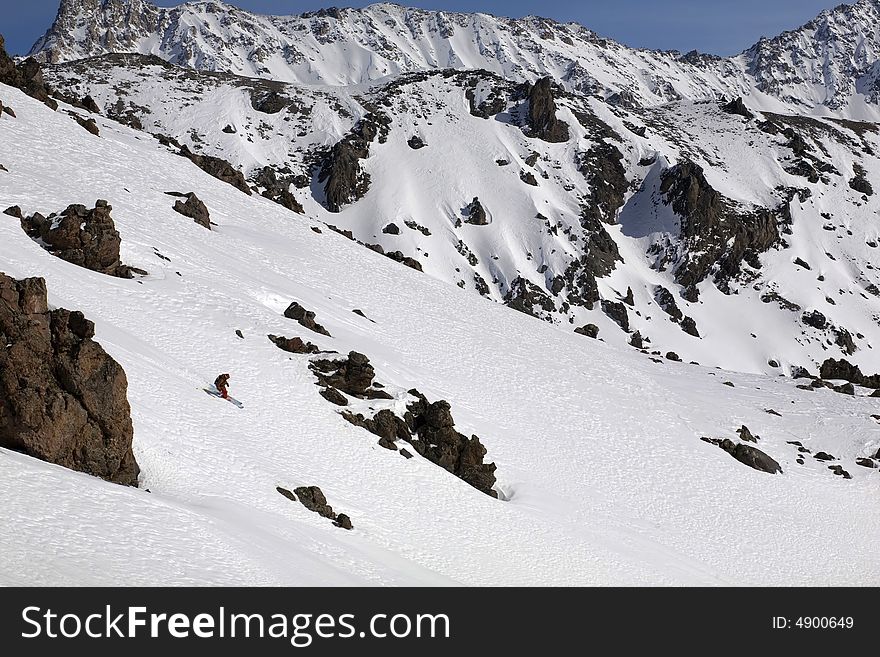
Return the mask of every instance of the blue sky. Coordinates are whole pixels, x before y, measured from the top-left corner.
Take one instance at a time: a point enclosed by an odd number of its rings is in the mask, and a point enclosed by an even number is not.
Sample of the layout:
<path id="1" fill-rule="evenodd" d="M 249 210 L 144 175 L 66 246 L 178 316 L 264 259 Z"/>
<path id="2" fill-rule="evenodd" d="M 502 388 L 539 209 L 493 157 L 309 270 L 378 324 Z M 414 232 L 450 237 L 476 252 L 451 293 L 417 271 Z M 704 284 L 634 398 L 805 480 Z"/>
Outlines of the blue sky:
<path id="1" fill-rule="evenodd" d="M 689 51 L 693 49 L 723 55 L 735 54 L 748 47 L 762 36 L 772 36 L 786 29 L 792 29 L 811 19 L 823 9 L 838 5 L 839 1 L 819 0 L 580 0 L 576 2 L 569 0 L 414 0 L 407 2 L 399 0 L 400 4 L 455 11 L 478 11 L 516 17 L 535 14 L 563 21 L 576 21 L 603 35 L 631 46 Z M 57 10 L 59 0 L 2 0 L 5 6 L 0 21 L 0 31 L 6 38 L 8 51 L 22 55 L 50 25 Z M 362 6 L 371 3 L 354 0 L 232 0 L 231 4 L 261 13 L 292 14 L 329 6 Z M 154 4 L 169 6 L 180 4 L 181 0 L 153 0 Z"/>

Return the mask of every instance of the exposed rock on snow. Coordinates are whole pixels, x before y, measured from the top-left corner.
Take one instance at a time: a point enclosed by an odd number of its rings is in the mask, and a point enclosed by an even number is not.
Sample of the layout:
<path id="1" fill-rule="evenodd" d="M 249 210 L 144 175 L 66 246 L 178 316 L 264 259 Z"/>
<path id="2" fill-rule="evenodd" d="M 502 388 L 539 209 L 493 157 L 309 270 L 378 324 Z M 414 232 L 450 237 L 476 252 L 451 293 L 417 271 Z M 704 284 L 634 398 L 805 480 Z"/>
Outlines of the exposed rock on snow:
<path id="1" fill-rule="evenodd" d="M 221 158 L 211 156 L 194 154 L 185 144 L 180 147 L 179 154 L 189 159 L 197 166 L 210 175 L 235 187 L 247 195 L 251 195 L 252 192 L 245 179 L 244 175 L 227 161 Z"/>
<path id="2" fill-rule="evenodd" d="M 48 308 L 46 284 L 40 277 L 18 281 L 0 273 L 0 337 L 4 345 L 0 355 L 0 447 L 16 450 L 37 458 L 125 485 L 137 486 L 139 469 L 132 452 L 133 432 L 125 372 L 94 339 L 94 324 L 80 312 Z"/>
<path id="3" fill-rule="evenodd" d="M 272 342 L 280 349 L 289 353 L 302 354 L 314 354 L 319 353 L 320 349 L 315 345 L 309 342 L 304 341 L 298 337 L 288 338 L 269 334 L 268 338 Z"/>
<path id="4" fill-rule="evenodd" d="M 284 312 L 286 318 L 295 320 L 302 326 L 319 334 L 330 337 L 330 333 L 322 326 L 315 321 L 316 314 L 312 311 L 307 310 L 297 302 L 292 302 Z"/>
<path id="5" fill-rule="evenodd" d="M 310 511 L 316 513 L 325 518 L 332 520 L 336 526 L 350 530 L 352 529 L 352 524 L 350 518 L 345 514 L 337 514 L 327 502 L 325 495 L 319 487 L 315 486 L 305 486 L 296 488 L 293 492 L 281 487 L 276 487 L 276 490 L 283 496 L 292 501 L 298 501 Z"/>
<path id="6" fill-rule="evenodd" d="M 52 214 L 47 217 L 37 213 L 21 220 L 22 227 L 29 236 L 38 241 L 52 254 L 73 264 L 105 274 L 122 278 L 132 278 L 134 274 L 147 274 L 144 271 L 121 264 L 120 259 L 121 238 L 110 215 L 112 208 L 106 201 L 98 200 L 94 209 L 88 209 L 84 205 L 72 204 L 59 215 Z"/>
<path id="7" fill-rule="evenodd" d="M 551 143 L 558 143 L 568 141 L 569 137 L 569 126 L 557 117 L 557 106 L 555 101 L 553 87 L 554 83 L 552 78 L 546 77 L 537 81 L 532 87 L 529 94 L 529 105 L 528 122 L 532 136 Z"/>
<path id="8" fill-rule="evenodd" d="M 186 201 L 179 200 L 174 203 L 173 209 L 184 216 L 191 218 L 197 224 L 211 230 L 210 214 L 206 206 L 193 191 L 184 194 L 173 192 L 166 193 L 173 196 L 179 196 L 186 199 Z"/>
<path id="9" fill-rule="evenodd" d="M 352 351 L 345 360 L 314 360 L 310 362 L 310 367 L 317 377 L 321 385 L 335 388 L 355 397 L 361 398 L 377 396 L 380 391 L 371 390 L 376 372 L 365 355 Z"/>
<path id="10" fill-rule="evenodd" d="M 29 58 L 19 65 L 6 53 L 4 36 L 0 35 L 0 83 L 20 89 L 30 96 L 44 103 L 52 109 L 57 109 L 58 105 L 50 96 L 51 91 L 44 81 L 40 64 L 35 59 Z"/>
<path id="11" fill-rule="evenodd" d="M 488 220 L 486 212 L 478 197 L 474 197 L 472 201 L 465 209 L 465 214 L 467 217 L 467 223 L 474 225 L 481 226 L 488 225 Z"/>

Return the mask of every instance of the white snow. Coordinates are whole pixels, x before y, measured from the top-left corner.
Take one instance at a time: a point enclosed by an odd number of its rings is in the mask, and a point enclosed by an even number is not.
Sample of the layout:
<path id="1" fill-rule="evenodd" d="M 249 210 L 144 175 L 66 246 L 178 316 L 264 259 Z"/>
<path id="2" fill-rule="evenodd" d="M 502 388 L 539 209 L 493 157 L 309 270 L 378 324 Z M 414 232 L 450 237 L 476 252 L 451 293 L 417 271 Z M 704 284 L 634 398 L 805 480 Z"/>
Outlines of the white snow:
<path id="1" fill-rule="evenodd" d="M 96 322 L 98 340 L 127 371 L 135 433 L 134 450 L 143 472 L 140 489 L 126 489 L 0 449 L 0 490 L 5 506 L 0 522 L 0 584 L 505 585 L 836 585 L 880 584 L 878 473 L 853 463 L 880 448 L 875 399 L 798 390 L 791 379 L 650 360 L 632 349 L 586 339 L 390 261 L 333 233 L 311 231 L 324 218 L 310 202 L 306 218 L 215 180 L 145 135 L 98 117 L 101 138 L 11 88 L 0 86 L 0 96 L 19 116 L 0 119 L 0 204 L 46 213 L 107 198 L 123 241 L 122 262 L 151 272 L 142 280 L 113 279 L 55 259 L 26 236 L 15 219 L 0 214 L 0 270 L 15 277 L 45 276 L 52 305 L 77 309 Z M 270 333 L 303 337 L 326 349 L 367 353 L 392 395 L 417 387 L 431 399 L 449 399 L 460 432 L 479 435 L 498 467 L 498 490 L 504 500 L 493 500 L 420 457 L 409 460 L 376 445 L 376 437 L 345 422 L 320 395 L 304 358 L 280 352 L 265 336 Z M 453 149 L 466 138 L 485 158 L 521 153 L 522 143 L 501 125 L 476 119 L 460 135 L 423 129 L 430 148 Z M 758 446 L 780 462 L 785 474 L 771 475 L 751 470 L 699 437 L 733 438 L 742 423 L 762 437 Z M 349 514 L 356 529 L 347 533 L 274 491 L 318 484 L 336 511 Z M 166 191 L 194 191 L 205 201 L 218 228 L 210 233 L 173 211 Z M 747 300 L 711 321 L 711 311 L 721 307 L 706 290 L 705 313 L 697 318 L 708 334 L 747 317 Z M 293 299 L 314 312 L 334 338 L 313 335 L 281 314 Z M 492 203 L 497 251 L 524 237 L 500 201 Z M 798 466 L 793 441 L 834 454 L 854 478 L 848 482 L 811 457 Z M 245 403 L 242 411 L 201 391 L 220 371 L 232 373 L 230 392 Z M 822 248 L 822 227 L 797 220 L 793 248 Z M 408 174 L 379 156 L 367 165 L 382 189 Z M 364 212 L 390 212 L 382 191 L 363 199 Z M 406 213 L 423 224 L 438 198 L 425 183 L 424 211 Z M 809 279 L 787 278 L 787 284 L 810 299 L 816 271 Z M 605 283 L 622 292 L 633 273 L 623 269 Z M 748 370 L 752 352 L 730 344 L 731 355 Z M 823 267 L 827 274 L 855 275 L 840 259 Z M 496 166 L 480 181 L 483 190 L 506 172 Z M 414 151 L 411 170 L 433 173 Z M 767 324 L 760 344 L 771 344 L 776 325 Z M 462 180 L 483 173 L 464 169 Z M 375 323 L 351 313 L 358 307 Z"/>

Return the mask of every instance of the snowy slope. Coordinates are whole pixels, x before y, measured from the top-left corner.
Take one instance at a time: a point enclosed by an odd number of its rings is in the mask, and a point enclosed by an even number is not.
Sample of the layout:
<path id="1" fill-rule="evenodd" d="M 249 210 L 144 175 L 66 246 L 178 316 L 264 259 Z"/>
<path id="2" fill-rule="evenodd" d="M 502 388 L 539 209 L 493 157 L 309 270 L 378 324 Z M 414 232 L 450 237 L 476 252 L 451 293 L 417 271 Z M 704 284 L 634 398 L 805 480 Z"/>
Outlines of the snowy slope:
<path id="1" fill-rule="evenodd" d="M 416 9 L 382 2 L 362 9 L 331 9 L 298 16 L 259 16 L 220 2 L 192 2 L 172 8 L 158 8 L 143 0 L 62 0 L 56 22 L 31 50 L 41 61 L 55 63 L 109 53 L 155 54 L 175 64 L 208 71 L 221 71 L 290 82 L 344 86 L 372 81 L 408 72 L 447 68 L 488 70 L 510 79 L 531 80 L 550 75 L 574 91 L 597 95 L 622 105 L 653 105 L 680 99 L 698 100 L 744 95 L 762 109 L 821 114 L 833 112 L 863 120 L 878 119 L 877 57 L 880 44 L 878 0 L 865 0 L 824 12 L 801 29 L 759 42 L 739 56 L 729 58 L 634 49 L 601 37 L 583 26 L 534 17 L 519 19 Z"/>
<path id="2" fill-rule="evenodd" d="M 580 219 L 598 182 L 581 162 L 595 148 L 607 143 L 620 151 L 626 179 L 622 207 L 604 228 L 621 255 L 612 272 L 598 279 L 600 299 L 615 302 L 634 290 L 629 326 L 651 340 L 650 351 L 678 353 L 684 360 L 750 372 L 789 373 L 794 365 L 814 371 L 828 358 L 846 357 L 868 373 L 880 371 L 880 349 L 876 349 L 880 299 L 868 290 L 878 285 L 876 212 L 880 211 L 880 195 L 867 196 L 849 187 L 858 166 L 876 190 L 880 190 L 880 136 L 875 125 L 758 113 L 752 121 L 723 111 L 716 102 L 680 101 L 653 108 L 626 110 L 577 93 L 558 97 L 558 117 L 570 126 L 571 140 L 554 145 L 529 136 L 521 127 L 528 103 L 514 98 L 516 84 L 488 73 L 446 72 L 404 75 L 390 82 L 339 88 L 276 85 L 289 107 L 271 115 L 253 108 L 266 92 L 262 82 L 224 74 L 207 74 L 133 57 L 106 56 L 48 68 L 47 79 L 74 99 L 90 93 L 109 116 L 136 116 L 146 131 L 170 135 L 197 151 L 225 158 L 252 177 L 264 166 L 306 177 L 312 185 L 291 189 L 310 217 L 351 232 L 356 239 L 416 259 L 428 275 L 503 303 L 516 279 L 525 279 L 544 294 L 553 311 L 538 313 L 571 331 L 591 322 L 600 328 L 599 338 L 623 347 L 632 339 L 600 307 L 570 301 L 577 289 L 569 270 L 588 250 L 585 241 L 590 232 Z M 743 211 L 789 209 L 792 232 L 760 256 L 761 270 L 747 267 L 728 295 L 719 291 L 710 278 L 699 283 L 700 301 L 686 301 L 672 265 L 659 266 L 651 247 L 678 247 L 680 223 L 660 191 L 663 175 L 684 159 L 702 166 L 709 184 Z M 371 179 L 369 192 L 337 213 L 327 211 L 318 175 L 323 154 L 377 107 L 390 118 L 387 140 L 374 142 L 362 166 Z M 793 151 L 789 137 L 760 128 L 768 118 L 802 136 L 814 165 L 833 167 L 813 182 L 792 167 L 803 159 Z M 671 291 L 684 314 L 695 321 L 700 337 L 691 336 L 665 314 L 654 298 L 659 285 Z M 504 110 L 486 120 L 472 115 L 466 94 L 473 90 L 506 98 Z M 818 309 L 835 329 L 847 330 L 857 350 L 846 354 L 832 332 L 805 327 L 802 316 Z M 478 196 L 490 217 L 488 226 L 468 225 L 463 208 Z M 799 311 L 761 300 L 777 294 Z M 407 143 L 418 136 L 426 146 L 415 151 Z M 809 271 L 794 262 L 799 258 L 811 266 Z M 399 234 L 384 232 L 393 223 Z M 535 187 L 522 180 L 534 175 Z"/>
<path id="3" fill-rule="evenodd" d="M 393 262 L 318 226 L 310 209 L 305 217 L 212 179 L 144 134 L 99 117 L 100 138 L 10 87 L 0 86 L 0 97 L 19 117 L 0 116 L 0 207 L 19 203 L 26 212 L 59 210 L 69 203 L 108 199 L 123 241 L 123 261 L 151 272 L 140 281 L 110 278 L 55 259 L 27 237 L 13 218 L 0 215 L 0 270 L 17 277 L 46 276 L 52 305 L 80 309 L 97 324 L 97 338 L 127 371 L 135 431 L 134 451 L 142 469 L 141 489 L 125 489 L 4 451 L 0 452 L 0 485 L 6 505 L 0 524 L 2 584 L 560 584 L 878 584 L 876 547 L 880 534 L 877 472 L 853 464 L 880 446 L 874 399 L 799 390 L 789 378 L 736 374 L 671 362 L 660 364 L 637 352 L 585 339 Z M 282 353 L 264 337 L 269 333 L 297 335 L 344 354 L 353 348 L 368 355 L 398 404 L 409 387 L 450 401 L 460 431 L 479 434 L 499 469 L 496 501 L 419 457 L 409 460 L 376 445 L 376 437 L 347 423 L 319 395 L 305 358 Z M 761 436 L 759 447 L 779 461 L 785 474 L 771 475 L 749 469 L 699 437 L 732 438 L 742 423 Z M 319 484 L 336 510 L 350 514 L 356 529 L 347 533 L 277 494 L 274 488 Z M 194 191 L 207 203 L 217 230 L 208 232 L 172 211 L 168 190 Z M 281 315 L 292 299 L 313 310 L 334 337 L 315 336 Z M 200 389 L 220 371 L 232 372 L 232 392 L 245 403 L 244 411 L 206 395 Z M 793 441 L 833 454 L 854 478 L 845 480 L 811 457 L 799 466 Z"/>

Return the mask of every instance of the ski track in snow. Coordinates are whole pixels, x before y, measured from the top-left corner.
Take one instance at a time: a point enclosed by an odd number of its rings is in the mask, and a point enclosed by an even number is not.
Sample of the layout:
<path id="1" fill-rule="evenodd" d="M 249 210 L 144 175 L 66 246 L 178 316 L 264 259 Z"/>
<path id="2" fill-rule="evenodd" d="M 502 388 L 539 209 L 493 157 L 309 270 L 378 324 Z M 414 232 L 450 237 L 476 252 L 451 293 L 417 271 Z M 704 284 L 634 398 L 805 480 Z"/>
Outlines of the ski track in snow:
<path id="1" fill-rule="evenodd" d="M 656 364 L 640 354 L 579 337 L 410 270 L 329 232 L 314 234 L 309 221 L 259 197 L 246 197 L 140 134 L 99 118 L 100 139 L 8 86 L 0 89 L 19 119 L 2 118 L 0 206 L 20 204 L 26 213 L 60 211 L 70 203 L 108 199 L 123 240 L 122 262 L 150 271 L 140 282 L 110 278 L 55 259 L 26 237 L 14 218 L 0 216 L 0 270 L 15 277 L 45 276 L 52 305 L 81 310 L 97 324 L 97 339 L 127 372 L 142 489 L 124 488 L 0 450 L 0 489 L 7 508 L 0 522 L 0 584 L 498 585 L 880 585 L 878 492 L 880 476 L 853 463 L 880 443 L 874 399 L 796 390 L 794 381 L 673 363 Z M 345 422 L 319 395 L 305 358 L 279 351 L 266 335 L 300 336 L 328 349 L 365 352 L 393 394 L 416 386 L 431 399 L 449 399 L 460 432 L 479 435 L 498 466 L 498 488 L 509 501 L 492 500 L 419 456 L 409 461 L 376 445 L 376 437 Z M 773 476 L 749 469 L 698 437 L 731 437 L 743 423 L 763 438 L 758 446 L 779 461 L 785 474 Z M 355 529 L 347 533 L 274 491 L 304 485 L 320 485 L 334 509 L 351 516 Z M 207 204 L 218 230 L 210 233 L 171 210 L 170 190 L 195 191 Z M 854 479 L 846 482 L 811 457 L 800 467 L 789 439 L 836 455 Z M 315 336 L 281 314 L 293 299 L 313 311 L 334 337 Z M 246 405 L 242 411 L 201 391 L 221 371 L 232 373 L 230 392 Z M 350 312 L 361 308 L 374 324 Z"/>

